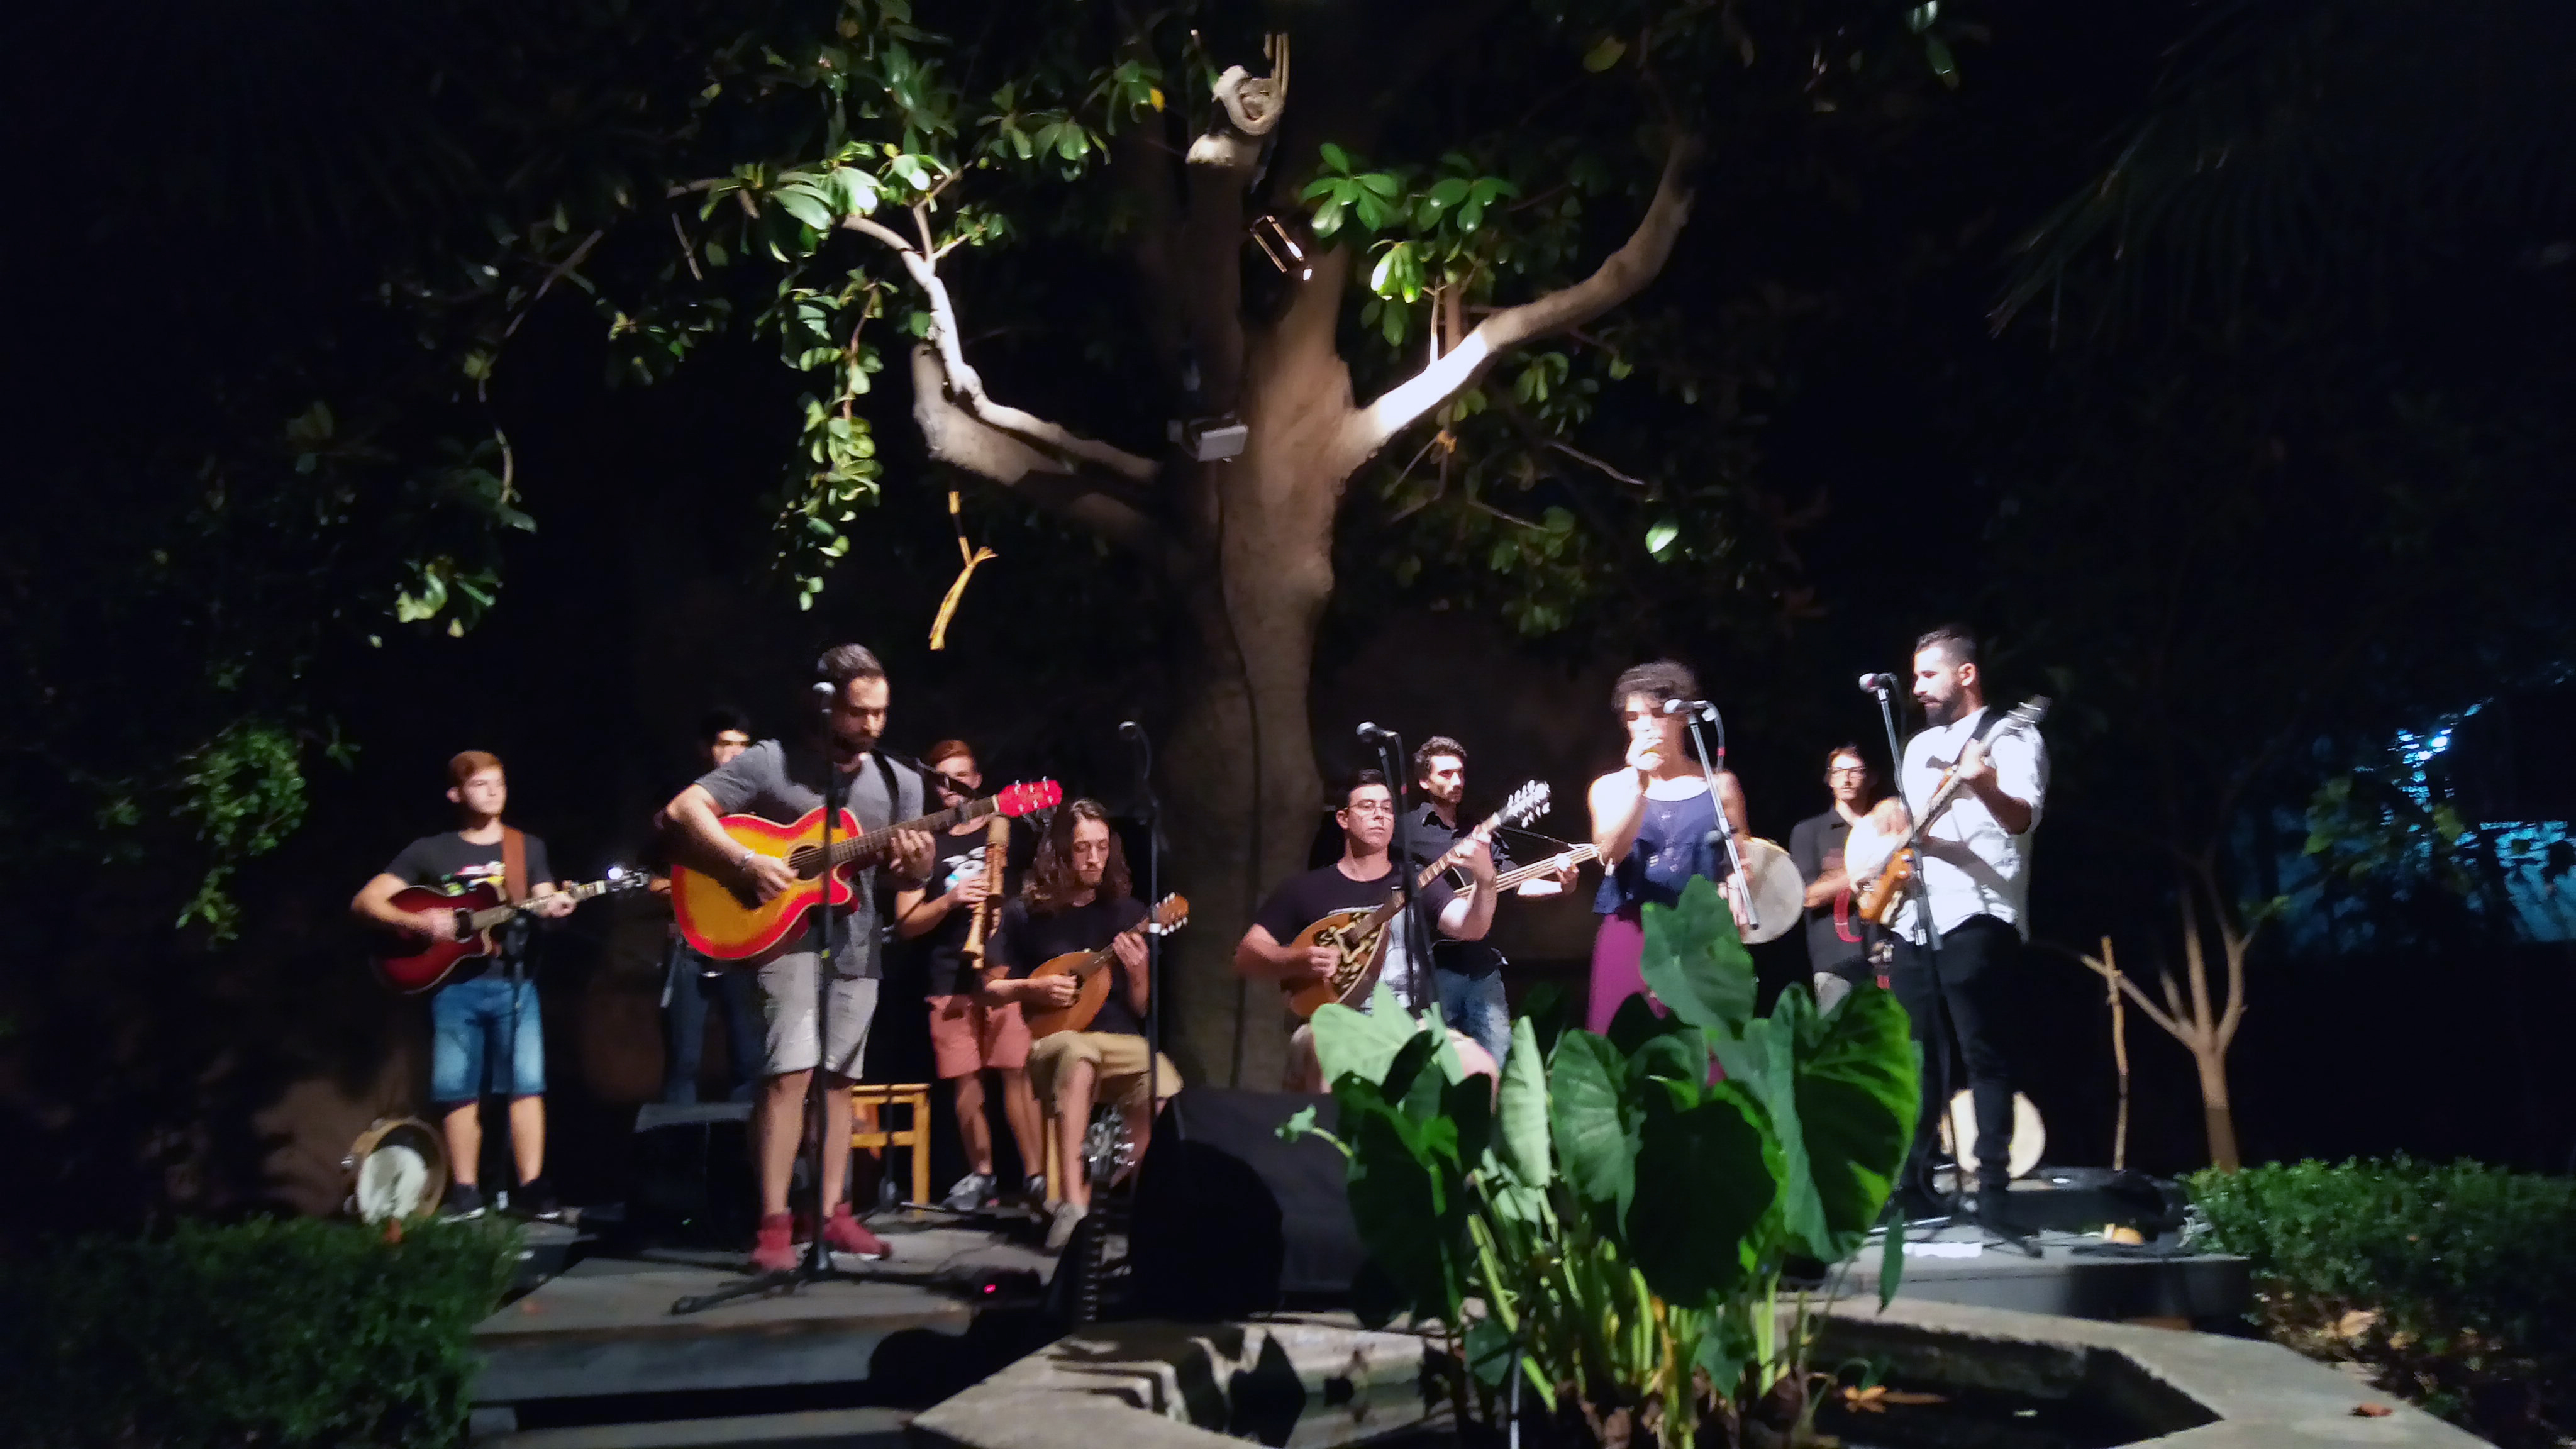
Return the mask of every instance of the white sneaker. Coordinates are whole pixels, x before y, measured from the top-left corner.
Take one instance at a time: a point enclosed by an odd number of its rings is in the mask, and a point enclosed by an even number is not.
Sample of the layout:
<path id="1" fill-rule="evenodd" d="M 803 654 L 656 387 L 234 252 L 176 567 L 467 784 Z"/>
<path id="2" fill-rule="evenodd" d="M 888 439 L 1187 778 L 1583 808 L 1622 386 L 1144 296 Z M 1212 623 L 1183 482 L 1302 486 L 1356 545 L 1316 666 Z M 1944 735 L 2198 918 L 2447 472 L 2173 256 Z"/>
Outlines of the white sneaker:
<path id="1" fill-rule="evenodd" d="M 942 1206 L 954 1211 L 969 1212 L 982 1208 L 992 1197 L 995 1185 L 995 1178 L 989 1173 L 971 1171 L 954 1184 L 942 1201 Z"/>
<path id="2" fill-rule="evenodd" d="M 1068 1244 L 1076 1226 L 1088 1215 L 1088 1208 L 1068 1201 L 1056 1203 L 1052 1211 L 1051 1221 L 1046 1240 L 1046 1250 L 1050 1252 L 1062 1252 Z"/>

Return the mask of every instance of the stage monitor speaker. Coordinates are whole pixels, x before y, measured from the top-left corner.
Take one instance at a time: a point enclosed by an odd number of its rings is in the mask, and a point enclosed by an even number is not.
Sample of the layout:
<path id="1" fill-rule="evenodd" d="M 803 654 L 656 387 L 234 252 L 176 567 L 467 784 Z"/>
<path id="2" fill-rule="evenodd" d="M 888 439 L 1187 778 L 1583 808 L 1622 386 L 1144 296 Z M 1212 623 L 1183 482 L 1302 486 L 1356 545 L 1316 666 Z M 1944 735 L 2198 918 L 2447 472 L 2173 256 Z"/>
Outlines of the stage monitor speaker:
<path id="1" fill-rule="evenodd" d="M 1344 1306 L 1364 1256 L 1347 1202 L 1344 1157 L 1329 1144 L 1311 1137 L 1292 1144 L 1279 1139 L 1278 1127 L 1304 1107 L 1317 1107 L 1317 1125 L 1330 1129 L 1336 1118 L 1331 1097 L 1190 1086 L 1165 1105 L 1139 1173 L 1130 1238 L 1130 1264 L 1137 1305 L 1147 1315 L 1199 1320 L 1239 1316 L 1282 1308 Z"/>
<path id="2" fill-rule="evenodd" d="M 2115 1172 L 2107 1168 L 2040 1166 L 2001 1197 L 2000 1224 L 2023 1233 L 2058 1232 L 2092 1233 L 2106 1226 L 2132 1227 L 2150 1242 L 2180 1230 L 2190 1199 L 2177 1183 L 2132 1170 Z"/>
<path id="3" fill-rule="evenodd" d="M 757 1226 L 757 1193 L 749 1159 L 750 1103 L 648 1104 L 638 1110 L 632 1156 L 632 1179 L 627 1212 L 627 1228 L 639 1242 L 665 1246 L 737 1247 L 751 1238 Z"/>

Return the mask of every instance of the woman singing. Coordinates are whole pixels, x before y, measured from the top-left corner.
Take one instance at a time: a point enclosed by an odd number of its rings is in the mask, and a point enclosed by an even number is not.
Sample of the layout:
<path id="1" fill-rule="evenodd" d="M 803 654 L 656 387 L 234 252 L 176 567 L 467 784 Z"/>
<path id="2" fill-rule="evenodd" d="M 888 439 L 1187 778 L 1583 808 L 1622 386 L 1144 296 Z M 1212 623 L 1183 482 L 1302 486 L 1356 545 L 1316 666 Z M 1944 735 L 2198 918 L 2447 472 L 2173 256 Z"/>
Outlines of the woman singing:
<path id="1" fill-rule="evenodd" d="M 1701 765 L 1687 751 L 1688 715 L 1666 712 L 1667 703 L 1698 698 L 1697 679 L 1685 665 L 1667 660 L 1638 665 L 1621 674 L 1614 687 L 1613 706 L 1621 714 L 1629 741 L 1625 767 L 1596 779 L 1589 792 L 1593 839 L 1606 868 L 1594 909 L 1602 917 L 1593 954 L 1587 1018 L 1587 1029 L 1603 1034 L 1622 1002 L 1645 989 L 1641 973 L 1643 904 L 1675 905 L 1689 878 L 1702 875 L 1720 884 L 1741 923 L 1742 909 L 1723 847 L 1715 839 L 1716 813 Z M 1735 776 L 1720 769 L 1715 776 L 1717 797 L 1738 840 L 1750 839 L 1744 797 Z"/>

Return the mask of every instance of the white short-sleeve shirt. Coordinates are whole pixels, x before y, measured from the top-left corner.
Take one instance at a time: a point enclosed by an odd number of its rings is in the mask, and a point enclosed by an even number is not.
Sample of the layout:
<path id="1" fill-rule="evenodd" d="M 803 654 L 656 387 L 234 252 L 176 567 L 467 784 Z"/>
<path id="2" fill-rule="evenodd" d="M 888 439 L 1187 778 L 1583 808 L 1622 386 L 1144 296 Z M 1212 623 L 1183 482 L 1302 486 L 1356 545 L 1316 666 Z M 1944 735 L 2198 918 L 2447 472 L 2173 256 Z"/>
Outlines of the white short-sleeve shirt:
<path id="1" fill-rule="evenodd" d="M 2012 924 L 2028 939 L 2027 902 L 2031 832 L 2010 835 L 1974 791 L 1963 790 L 1924 833 L 1920 855 L 1923 881 L 1935 928 L 1945 934 L 1977 915 L 1990 915 Z M 1955 764 L 1989 710 L 1982 709 L 1949 725 L 1927 728 L 1908 741 L 1898 783 L 1909 810 L 1921 816 L 1944 773 Z M 2035 731 L 1995 730 L 1985 744 L 2002 793 L 2029 803 L 2034 833 L 2043 811 L 2048 775 L 2046 748 Z M 1875 872 L 1888 856 L 1893 841 L 1856 827 L 1845 850 L 1854 877 Z M 1914 896 L 1909 892 L 1888 919 L 1894 929 L 1918 945 L 1926 939 Z"/>

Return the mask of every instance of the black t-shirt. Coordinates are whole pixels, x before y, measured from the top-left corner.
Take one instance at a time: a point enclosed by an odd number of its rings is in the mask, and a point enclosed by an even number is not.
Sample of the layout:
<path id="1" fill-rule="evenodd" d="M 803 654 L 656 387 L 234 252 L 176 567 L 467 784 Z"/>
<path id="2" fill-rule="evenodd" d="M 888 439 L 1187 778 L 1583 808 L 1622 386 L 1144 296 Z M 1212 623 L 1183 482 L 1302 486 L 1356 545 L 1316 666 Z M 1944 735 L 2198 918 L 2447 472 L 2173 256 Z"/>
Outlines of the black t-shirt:
<path id="1" fill-rule="evenodd" d="M 1407 848 L 1417 867 L 1426 866 L 1446 853 L 1467 830 L 1446 824 L 1428 802 L 1409 814 L 1407 821 Z M 1434 926 L 1433 949 L 1435 963 L 1443 969 L 1470 976 L 1481 976 L 1499 969 L 1506 958 L 1486 941 L 1459 941 L 1440 934 Z M 1497 873 L 1513 868 L 1514 863 L 1505 843 L 1498 838 L 1487 841 Z M 1443 881 L 1455 879 L 1459 872 L 1454 866 Z"/>
<path id="2" fill-rule="evenodd" d="M 973 911 L 957 906 L 946 913 L 933 930 L 913 942 L 926 966 L 927 992 L 932 995 L 952 995 L 960 992 L 959 973 L 962 951 L 970 931 Z M 934 835 L 934 860 L 925 885 L 925 901 L 943 895 L 965 880 L 982 875 L 987 868 L 988 834 L 985 822 L 978 822 L 972 831 L 962 835 L 941 831 Z M 1007 871 L 1001 886 L 1006 890 L 1010 883 Z"/>
<path id="3" fill-rule="evenodd" d="M 1372 909 L 1384 903 L 1400 884 L 1394 869 L 1369 880 L 1355 880 L 1343 873 L 1338 863 L 1295 875 L 1275 889 L 1256 914 L 1255 921 L 1280 943 L 1289 943 L 1320 918 L 1347 909 Z M 1444 882 L 1437 879 L 1420 887 L 1416 895 L 1421 908 L 1427 912 L 1427 930 L 1435 940 L 1441 937 L 1437 922 L 1457 894 Z M 1410 984 L 1398 962 L 1395 942 L 1390 942 L 1390 958 L 1380 978 L 1401 998 L 1410 999 Z"/>
<path id="4" fill-rule="evenodd" d="M 1854 937 L 1865 937 L 1866 927 L 1849 907 L 1849 886 L 1840 900 L 1805 908 L 1806 937 L 1811 971 L 1850 974 L 1859 970 L 1865 959 L 1865 940 L 1844 940 L 1845 929 Z M 1804 882 L 1811 884 L 1829 871 L 1843 869 L 1850 826 L 1837 811 L 1830 810 L 1798 823 L 1792 830 L 1789 852 Z M 1837 924 L 1837 904 L 1841 904 L 1842 924 Z"/>
<path id="5" fill-rule="evenodd" d="M 506 894 L 502 843 L 477 844 L 452 831 L 417 839 L 404 848 L 384 870 L 409 885 L 426 885 L 448 894 L 459 894 L 476 886 L 489 884 L 497 897 Z M 451 983 L 481 975 L 494 964 L 524 964 L 528 958 L 533 919 L 522 914 L 496 933 L 497 955 L 463 962 L 447 980 Z M 554 880 L 544 841 L 533 835 L 525 835 L 526 877 L 529 888 Z"/>
<path id="6" fill-rule="evenodd" d="M 1145 905 L 1132 897 L 1120 897 L 1052 911 L 1033 913 L 1026 898 L 1013 898 L 1003 907 L 987 961 L 1015 979 L 1026 977 L 1034 968 L 1061 954 L 1097 950 L 1148 915 Z M 1125 966 L 1113 956 L 1108 964 L 1110 991 L 1087 1031 L 1102 1034 L 1143 1035 L 1142 1026 L 1130 1004 L 1130 991 Z"/>

